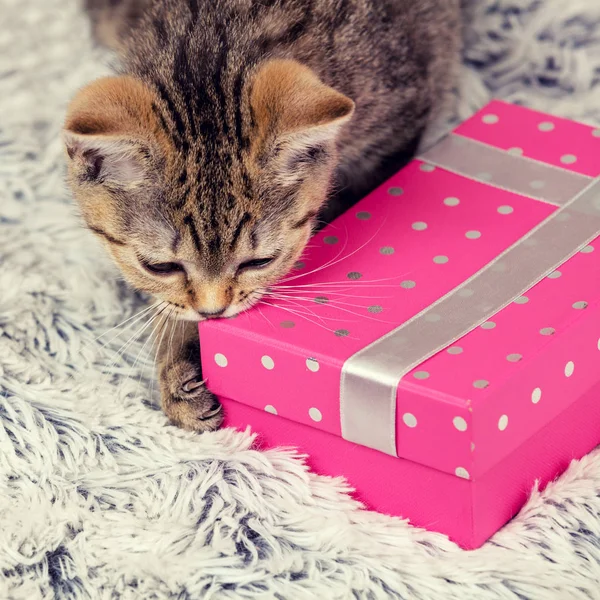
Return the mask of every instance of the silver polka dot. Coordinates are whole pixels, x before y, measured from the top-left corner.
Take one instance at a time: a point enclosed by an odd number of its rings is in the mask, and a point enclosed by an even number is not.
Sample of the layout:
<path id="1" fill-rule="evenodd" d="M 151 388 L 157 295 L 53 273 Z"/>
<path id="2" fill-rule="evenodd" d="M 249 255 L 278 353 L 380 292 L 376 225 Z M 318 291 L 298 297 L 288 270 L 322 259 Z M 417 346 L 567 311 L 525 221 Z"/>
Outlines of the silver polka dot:
<path id="1" fill-rule="evenodd" d="M 591 253 L 594 251 L 594 247 L 590 245 L 588 245 L 586 246 L 579 251 L 582 253 Z"/>
<path id="2" fill-rule="evenodd" d="M 577 301 L 572 304 L 572 307 L 579 310 L 587 308 L 588 304 L 586 301 Z"/>
<path id="3" fill-rule="evenodd" d="M 448 354 L 455 355 L 461 354 L 463 352 L 463 348 L 459 346 L 453 346 L 449 348 L 448 347 L 447 352 Z"/>
<path id="4" fill-rule="evenodd" d="M 318 372 L 320 368 L 319 362 L 315 359 L 313 358 L 310 358 L 306 359 L 306 366 L 309 371 L 314 372 Z"/>
<path id="5" fill-rule="evenodd" d="M 520 305 L 525 304 L 529 302 L 529 298 L 526 296 L 520 296 L 514 300 L 514 303 Z"/>
<path id="6" fill-rule="evenodd" d="M 489 381 L 481 379 L 479 380 L 475 380 L 473 383 L 473 387 L 480 389 L 483 389 L 488 387 L 489 385 Z"/>
<path id="7" fill-rule="evenodd" d="M 400 283 L 400 287 L 401 287 L 405 289 L 411 289 L 415 287 L 416 286 L 416 282 L 412 280 L 405 280 Z"/>
<path id="8" fill-rule="evenodd" d="M 420 166 L 420 170 L 426 172 L 432 172 L 435 170 L 435 166 L 427 163 L 422 163 Z"/>
<path id="9" fill-rule="evenodd" d="M 572 164 L 576 162 L 577 161 L 577 157 L 575 155 L 571 154 L 565 154 L 560 157 L 560 161 L 564 164 Z"/>
<path id="10" fill-rule="evenodd" d="M 480 231 L 476 230 L 470 230 L 465 233 L 465 237 L 468 239 L 479 239 L 482 235 Z"/>
<path id="11" fill-rule="evenodd" d="M 482 329 L 489 330 L 493 329 L 496 327 L 496 323 L 492 321 L 485 321 L 481 326 Z"/>
<path id="12" fill-rule="evenodd" d="M 325 244 L 332 245 L 334 245 L 338 243 L 339 241 L 339 239 L 335 236 L 326 236 L 323 240 Z"/>
<path id="13" fill-rule="evenodd" d="M 508 416 L 506 415 L 502 415 L 499 419 L 498 424 L 498 430 L 503 431 L 507 428 L 508 424 Z"/>
<path id="14" fill-rule="evenodd" d="M 482 116 L 482 122 L 486 124 L 494 124 L 498 122 L 499 121 L 499 117 L 495 114 L 489 113 Z"/>
<path id="15" fill-rule="evenodd" d="M 453 424 L 455 428 L 459 431 L 463 432 L 467 430 L 468 426 L 466 420 L 462 417 L 457 416 L 453 418 Z"/>
<path id="16" fill-rule="evenodd" d="M 460 204 L 460 200 L 458 198 L 454 197 L 446 197 L 443 202 L 447 206 L 453 207 Z"/>
<path id="17" fill-rule="evenodd" d="M 560 278 L 562 274 L 561 271 L 557 270 L 556 270 L 552 272 L 551 272 L 547 277 L 551 279 L 556 279 Z"/>
<path id="18" fill-rule="evenodd" d="M 273 405 L 266 405 L 264 409 L 267 412 L 271 414 L 277 415 L 278 413 L 276 409 Z"/>
<path id="19" fill-rule="evenodd" d="M 538 129 L 545 132 L 552 131 L 555 127 L 553 123 L 548 121 L 545 121 L 538 124 Z"/>
<path id="20" fill-rule="evenodd" d="M 540 329 L 540 334 L 547 336 L 552 335 L 555 333 L 555 329 L 551 327 L 545 327 Z"/>
<path id="21" fill-rule="evenodd" d="M 379 305 L 373 305 L 368 307 L 368 312 L 374 314 L 378 314 L 382 312 L 383 311 L 383 307 Z"/>
<path id="22" fill-rule="evenodd" d="M 294 264 L 294 268 L 297 270 L 303 269 L 306 266 L 304 262 L 300 261 L 299 261 Z"/>
<path id="23" fill-rule="evenodd" d="M 381 248 L 380 249 L 380 253 L 383 255 L 390 255 L 394 254 L 394 248 L 390 246 L 385 246 Z"/>
<path id="24" fill-rule="evenodd" d="M 505 215 L 513 213 L 514 210 L 513 207 L 507 205 L 503 205 L 503 206 L 498 207 L 497 212 L 500 214 Z"/>
<path id="25" fill-rule="evenodd" d="M 363 275 L 359 272 L 350 272 L 347 274 L 347 278 L 351 280 L 357 280 L 361 278 L 362 276 Z"/>
<path id="26" fill-rule="evenodd" d="M 449 258 L 447 256 L 443 255 L 438 255 L 433 258 L 433 262 L 436 264 L 444 264 L 448 262 L 449 260 Z"/>
<path id="27" fill-rule="evenodd" d="M 314 302 L 318 304 L 326 304 L 330 301 L 329 300 L 327 297 L 323 296 L 318 296 L 314 298 Z"/>
<path id="28" fill-rule="evenodd" d="M 309 410 L 309 415 L 312 420 L 316 422 L 320 422 L 322 419 L 322 414 L 320 410 L 319 409 L 315 407 L 311 407 Z"/>
<path id="29" fill-rule="evenodd" d="M 522 361 L 522 355 L 517 353 L 512 353 L 508 355 L 507 355 L 506 359 L 510 362 L 519 362 L 521 359 Z"/>
<path id="30" fill-rule="evenodd" d="M 540 401 L 542 396 L 542 392 L 541 388 L 537 387 L 532 391 L 531 398 L 532 403 L 536 404 Z"/>
<path id="31" fill-rule="evenodd" d="M 388 190 L 388 194 L 392 196 L 399 196 L 403 194 L 403 188 L 399 187 L 390 187 Z"/>
<path id="32" fill-rule="evenodd" d="M 346 337 L 349 335 L 349 331 L 345 329 L 339 329 L 334 332 L 334 334 L 338 337 Z"/>
<path id="33" fill-rule="evenodd" d="M 522 156 L 523 154 L 523 149 L 519 147 L 512 147 L 507 150 L 507 151 L 509 154 L 517 156 Z"/>
<path id="34" fill-rule="evenodd" d="M 414 379 L 424 380 L 429 378 L 430 377 L 430 373 L 426 371 L 420 370 L 422 371 L 416 371 L 413 375 Z"/>
<path id="35" fill-rule="evenodd" d="M 473 296 L 475 292 L 471 289 L 467 288 L 463 288 L 457 292 L 458 296 L 462 298 L 468 298 Z"/>
<path id="36" fill-rule="evenodd" d="M 421 221 L 417 221 L 412 224 L 412 229 L 418 231 L 422 231 L 428 228 L 427 223 Z"/>
<path id="37" fill-rule="evenodd" d="M 465 468 L 461 467 L 457 467 L 455 470 L 455 473 L 458 477 L 469 480 L 470 476 L 468 472 Z"/>
<path id="38" fill-rule="evenodd" d="M 222 368 L 227 367 L 228 363 L 228 358 L 227 360 L 226 356 L 220 353 L 216 353 L 214 356 L 215 363 Z"/>
<path id="39" fill-rule="evenodd" d="M 356 218 L 360 220 L 367 220 L 371 219 L 371 213 L 366 211 L 361 211 L 356 214 Z"/>
<path id="40" fill-rule="evenodd" d="M 564 373 L 566 377 L 570 377 L 573 375 L 575 366 L 573 361 L 568 361 L 570 362 L 567 362 L 564 369 Z"/>
<path id="41" fill-rule="evenodd" d="M 261 362 L 264 368 L 268 370 L 272 370 L 274 368 L 275 364 L 273 359 L 269 356 L 265 355 L 261 358 Z"/>
<path id="42" fill-rule="evenodd" d="M 441 316 L 439 314 L 431 313 L 427 313 L 424 318 L 428 322 L 438 322 L 441 320 Z"/>
<path id="43" fill-rule="evenodd" d="M 483 181 L 490 181 L 494 178 L 493 177 L 492 173 L 488 172 L 478 172 L 475 177 Z"/>
<path id="44" fill-rule="evenodd" d="M 600 137 L 600 129 L 594 129 L 592 132 L 592 136 L 596 137 Z"/>
<path id="45" fill-rule="evenodd" d="M 546 182 L 542 180 L 531 180 L 529 184 L 532 189 L 541 189 L 545 187 L 546 186 Z"/>
<path id="46" fill-rule="evenodd" d="M 411 413 L 404 413 L 403 417 L 403 421 L 405 425 L 411 428 L 413 428 L 417 426 L 417 420 L 415 416 Z"/>
<path id="47" fill-rule="evenodd" d="M 295 327 L 295 323 L 294 322 L 289 320 L 285 320 L 280 323 L 280 326 L 283 328 L 290 329 Z"/>

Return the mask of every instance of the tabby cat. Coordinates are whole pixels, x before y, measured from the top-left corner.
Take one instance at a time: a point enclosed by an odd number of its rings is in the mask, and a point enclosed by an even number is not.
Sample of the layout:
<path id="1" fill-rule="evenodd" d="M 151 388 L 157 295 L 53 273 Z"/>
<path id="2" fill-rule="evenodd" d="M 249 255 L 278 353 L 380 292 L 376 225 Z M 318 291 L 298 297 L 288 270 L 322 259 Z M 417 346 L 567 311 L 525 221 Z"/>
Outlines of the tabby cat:
<path id="1" fill-rule="evenodd" d="M 302 252 L 319 217 L 331 218 L 381 181 L 413 153 L 424 130 L 452 88 L 460 47 L 459 0 L 87 0 L 97 37 L 118 51 L 121 71 L 115 76 L 97 80 L 80 91 L 69 106 L 64 135 L 69 162 L 69 181 L 88 227 L 98 235 L 131 284 L 162 301 L 166 316 L 186 321 L 185 329 L 174 328 L 177 338 L 159 346 L 159 375 L 163 410 L 173 423 L 200 432 L 217 428 L 224 418 L 219 403 L 202 382 L 196 321 L 234 315 L 257 303 L 266 289 L 289 271 Z"/>

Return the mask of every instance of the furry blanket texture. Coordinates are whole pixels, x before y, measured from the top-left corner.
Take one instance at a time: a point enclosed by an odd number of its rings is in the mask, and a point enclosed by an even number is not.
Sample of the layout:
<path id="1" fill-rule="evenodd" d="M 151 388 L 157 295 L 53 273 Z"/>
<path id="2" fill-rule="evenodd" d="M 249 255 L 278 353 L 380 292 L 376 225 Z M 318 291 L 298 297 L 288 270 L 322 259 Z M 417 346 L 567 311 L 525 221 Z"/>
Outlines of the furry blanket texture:
<path id="1" fill-rule="evenodd" d="M 78 87 L 107 71 L 106 56 L 91 44 L 87 21 L 74 0 L 0 0 L 0 599 L 266 599 L 301 600 L 305 598 L 427 600 L 600 599 L 600 451 L 572 464 L 568 472 L 542 492 L 535 490 L 523 511 L 479 551 L 464 552 L 440 535 L 419 530 L 404 521 L 361 510 L 344 481 L 313 475 L 294 450 L 255 451 L 252 434 L 228 430 L 197 436 L 169 426 L 157 406 L 150 353 L 143 340 L 124 345 L 135 328 L 108 330 L 142 309 L 144 300 L 123 284 L 89 232 L 83 229 L 65 187 L 60 129 L 66 103 Z M 493 96 L 600 125 L 600 0 L 476 0 L 470 25 L 455 120 L 466 117 Z"/>

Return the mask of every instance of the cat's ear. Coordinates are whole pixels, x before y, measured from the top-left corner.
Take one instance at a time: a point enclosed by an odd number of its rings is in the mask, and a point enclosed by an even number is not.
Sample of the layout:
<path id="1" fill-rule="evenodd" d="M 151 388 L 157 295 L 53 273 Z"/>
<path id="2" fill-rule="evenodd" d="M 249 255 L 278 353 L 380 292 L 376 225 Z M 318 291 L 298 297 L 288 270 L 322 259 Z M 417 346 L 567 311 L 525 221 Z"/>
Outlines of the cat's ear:
<path id="1" fill-rule="evenodd" d="M 72 173 L 80 180 L 107 184 L 123 188 L 130 188 L 138 185 L 146 179 L 150 150 L 154 145 L 152 138 L 154 129 L 151 92 L 140 82 L 130 77 L 108 77 L 94 82 L 83 89 L 77 94 L 69 106 L 63 134 Z"/>
<path id="2" fill-rule="evenodd" d="M 292 147 L 297 146 L 296 151 L 303 150 L 309 153 L 315 148 L 334 140 L 342 127 L 352 116 L 354 109 L 354 102 L 343 94 L 324 84 L 312 70 L 296 61 L 275 59 L 268 61 L 260 67 L 254 79 L 251 95 L 251 102 L 259 134 L 263 138 L 274 133 L 277 137 L 284 137 L 290 142 Z"/>

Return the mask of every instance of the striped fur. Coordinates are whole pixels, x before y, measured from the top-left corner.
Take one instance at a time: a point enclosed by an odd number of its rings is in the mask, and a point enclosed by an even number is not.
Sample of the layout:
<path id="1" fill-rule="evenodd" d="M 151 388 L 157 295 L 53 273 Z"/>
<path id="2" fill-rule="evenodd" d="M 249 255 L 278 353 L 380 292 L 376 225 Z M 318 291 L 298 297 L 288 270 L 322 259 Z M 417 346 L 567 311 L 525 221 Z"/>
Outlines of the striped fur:
<path id="1" fill-rule="evenodd" d="M 282 276 L 301 254 L 319 213 L 333 215 L 383 179 L 413 150 L 423 130 L 447 96 L 452 84 L 459 51 L 459 0 L 128 0 L 87 0 L 98 37 L 115 48 L 121 57 L 121 74 L 92 84 L 80 92 L 70 107 L 65 130 L 70 168 L 70 181 L 87 223 L 104 241 L 125 274 L 134 285 L 170 303 L 174 317 L 195 320 L 206 314 L 233 315 L 258 300 L 261 291 Z M 182 269 L 168 275 L 149 272 L 147 265 L 177 263 Z M 243 262 L 272 257 L 272 263 L 260 269 L 238 268 Z"/>

